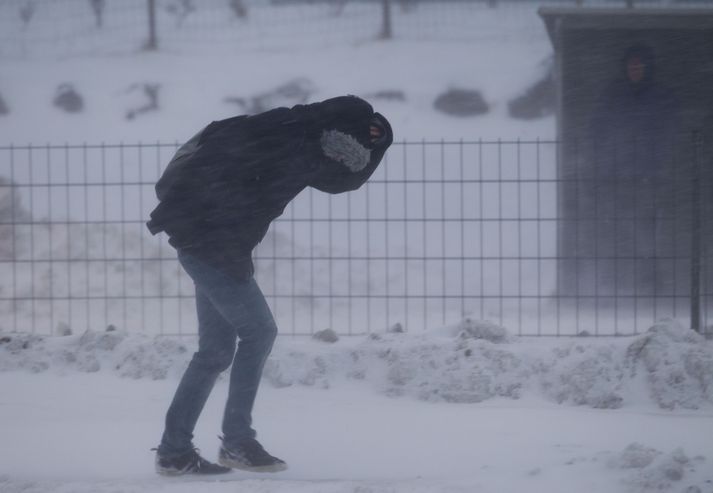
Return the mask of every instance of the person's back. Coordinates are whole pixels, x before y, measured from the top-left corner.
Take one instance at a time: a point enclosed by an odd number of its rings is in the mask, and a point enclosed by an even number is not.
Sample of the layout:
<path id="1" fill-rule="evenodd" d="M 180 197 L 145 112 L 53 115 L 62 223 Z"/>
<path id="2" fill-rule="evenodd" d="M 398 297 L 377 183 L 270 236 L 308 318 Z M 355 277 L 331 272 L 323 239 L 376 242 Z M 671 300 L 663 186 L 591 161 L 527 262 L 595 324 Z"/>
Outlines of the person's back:
<path id="1" fill-rule="evenodd" d="M 160 203 L 152 213 L 148 226 L 152 234 L 165 230 L 175 248 L 192 253 L 210 263 L 231 270 L 238 278 L 252 275 L 252 267 L 247 260 L 255 246 L 262 240 L 272 220 L 281 215 L 285 207 L 300 191 L 309 186 L 332 193 L 338 193 L 359 188 L 375 170 L 391 140 L 388 122 L 373 111 L 369 103 L 354 97 L 340 97 L 316 104 L 277 109 L 253 116 L 241 116 L 212 123 L 179 150 L 156 186 Z M 323 141 L 334 133 L 351 137 L 361 151 L 362 162 L 352 165 L 354 169 L 324 154 L 330 145 Z M 368 131 L 372 119 L 384 128 L 385 139 L 372 143 Z M 344 142 L 337 141 L 337 148 L 351 145 L 346 137 Z"/>

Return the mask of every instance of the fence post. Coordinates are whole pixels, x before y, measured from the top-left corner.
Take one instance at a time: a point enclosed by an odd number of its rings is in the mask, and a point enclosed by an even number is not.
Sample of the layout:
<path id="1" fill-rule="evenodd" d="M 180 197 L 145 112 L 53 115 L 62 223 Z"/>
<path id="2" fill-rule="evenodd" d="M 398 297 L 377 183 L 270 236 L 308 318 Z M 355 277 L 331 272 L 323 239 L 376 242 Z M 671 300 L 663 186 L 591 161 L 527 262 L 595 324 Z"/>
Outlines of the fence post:
<path id="1" fill-rule="evenodd" d="M 148 18 L 148 38 L 144 46 L 144 50 L 151 51 L 156 50 L 158 45 L 157 41 L 156 28 L 156 5 L 155 0 L 147 0 Z"/>
<path id="2" fill-rule="evenodd" d="M 692 159 L 691 182 L 692 189 L 691 192 L 691 251 L 690 274 L 690 308 L 691 328 L 697 332 L 701 333 L 701 245 L 702 239 L 701 222 L 701 177 L 702 175 L 700 154 L 701 146 L 701 135 L 699 131 L 693 131 L 692 136 L 693 155 Z"/>
<path id="3" fill-rule="evenodd" d="M 391 1 L 392 0 L 382 0 L 382 10 L 383 14 L 382 19 L 382 30 L 380 35 L 380 39 L 392 39 L 393 35 L 392 28 Z"/>

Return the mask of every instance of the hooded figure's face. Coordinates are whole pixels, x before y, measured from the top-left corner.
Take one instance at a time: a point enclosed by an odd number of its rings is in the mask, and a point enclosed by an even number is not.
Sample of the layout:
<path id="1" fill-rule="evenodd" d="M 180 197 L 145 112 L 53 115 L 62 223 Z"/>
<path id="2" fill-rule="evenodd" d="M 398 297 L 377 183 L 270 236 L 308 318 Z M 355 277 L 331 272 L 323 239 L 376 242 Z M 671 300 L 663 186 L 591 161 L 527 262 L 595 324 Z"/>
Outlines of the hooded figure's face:
<path id="1" fill-rule="evenodd" d="M 622 59 L 622 68 L 623 76 L 631 89 L 638 93 L 644 91 L 653 84 L 655 65 L 655 57 L 652 48 L 646 45 L 640 44 L 636 44 L 629 48 Z"/>
<path id="2" fill-rule="evenodd" d="M 646 64 L 641 58 L 637 56 L 633 56 L 627 60 L 626 69 L 626 74 L 629 81 L 633 84 L 638 84 L 646 77 L 646 72 L 648 68 Z"/>

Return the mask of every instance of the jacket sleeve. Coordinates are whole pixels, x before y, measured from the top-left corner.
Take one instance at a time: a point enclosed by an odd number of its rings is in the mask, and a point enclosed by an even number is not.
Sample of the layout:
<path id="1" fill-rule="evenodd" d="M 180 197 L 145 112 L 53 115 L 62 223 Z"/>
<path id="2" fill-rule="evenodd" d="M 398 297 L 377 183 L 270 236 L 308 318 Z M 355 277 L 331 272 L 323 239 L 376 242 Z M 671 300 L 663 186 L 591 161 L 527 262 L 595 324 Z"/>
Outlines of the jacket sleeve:
<path id="1" fill-rule="evenodd" d="M 314 149 L 313 154 L 315 172 L 310 181 L 311 186 L 321 191 L 334 194 L 355 190 L 365 183 L 377 168 L 393 139 L 391 128 L 386 118 L 375 112 L 367 102 L 352 96 L 344 96 L 306 107 L 311 112 L 307 119 L 308 137 Z M 375 145 L 370 142 L 369 127 L 372 120 L 378 120 L 385 132 L 384 137 Z M 329 144 L 336 135 L 336 145 Z"/>
<path id="2" fill-rule="evenodd" d="M 369 162 L 364 168 L 359 171 L 353 171 L 342 163 L 325 157 L 319 172 L 311 182 L 311 186 L 323 192 L 332 194 L 336 194 L 355 190 L 362 186 L 371 176 L 379 165 L 388 146 L 388 144 L 371 150 Z"/>

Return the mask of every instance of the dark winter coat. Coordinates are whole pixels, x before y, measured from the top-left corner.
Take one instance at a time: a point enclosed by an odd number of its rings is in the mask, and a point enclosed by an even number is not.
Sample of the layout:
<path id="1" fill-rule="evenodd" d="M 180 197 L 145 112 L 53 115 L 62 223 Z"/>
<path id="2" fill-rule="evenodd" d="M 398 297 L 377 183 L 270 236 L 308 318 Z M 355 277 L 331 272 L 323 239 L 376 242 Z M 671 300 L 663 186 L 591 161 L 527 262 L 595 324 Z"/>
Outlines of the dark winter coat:
<path id="1" fill-rule="evenodd" d="M 663 179 L 666 173 L 666 166 L 670 164 L 676 143 L 680 109 L 676 98 L 672 91 L 656 82 L 655 75 L 656 66 L 653 51 L 645 45 L 633 45 L 622 59 L 621 76 L 606 87 L 595 106 L 590 129 L 591 141 L 590 164 L 600 179 L 611 180 L 629 180 L 636 184 Z M 638 58 L 646 65 L 643 79 L 635 84 L 626 78 L 626 64 L 633 56 Z"/>
<path id="2" fill-rule="evenodd" d="M 282 214 L 287 204 L 308 186 L 333 194 L 357 189 L 372 175 L 392 141 L 392 133 L 388 122 L 366 102 L 354 96 L 344 96 L 313 104 L 276 109 L 253 116 L 240 116 L 211 123 L 178 150 L 156 185 L 156 193 L 160 202 L 153 212 L 147 225 L 151 233 L 166 232 L 171 245 L 241 279 L 253 275 L 252 250 L 263 238 L 273 220 Z M 369 127 L 372 122 L 384 129 L 383 137 L 374 143 L 370 140 Z"/>

